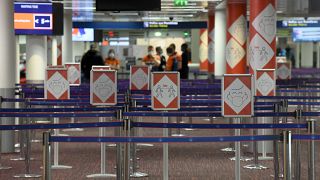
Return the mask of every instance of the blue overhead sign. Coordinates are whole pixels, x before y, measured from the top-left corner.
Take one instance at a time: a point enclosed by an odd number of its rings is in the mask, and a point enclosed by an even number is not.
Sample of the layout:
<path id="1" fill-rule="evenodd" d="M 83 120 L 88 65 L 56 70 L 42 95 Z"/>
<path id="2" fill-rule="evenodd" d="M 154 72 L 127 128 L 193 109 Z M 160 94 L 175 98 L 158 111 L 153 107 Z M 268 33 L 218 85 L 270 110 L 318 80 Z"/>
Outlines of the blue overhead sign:
<path id="1" fill-rule="evenodd" d="M 280 28 L 286 28 L 303 27 L 320 27 L 320 22 L 317 20 L 285 20 L 281 21 L 278 21 L 277 23 L 277 27 Z"/>
<path id="2" fill-rule="evenodd" d="M 198 21 L 196 22 L 74 22 L 73 25 L 74 28 L 84 28 L 105 29 L 139 29 L 152 28 L 156 29 L 157 28 L 162 29 L 160 28 L 177 29 L 198 29 L 207 28 L 207 22 L 205 21 Z"/>
<path id="3" fill-rule="evenodd" d="M 14 4 L 14 8 L 16 13 L 52 13 L 52 3 L 21 3 L 17 2 L 15 3 Z"/>

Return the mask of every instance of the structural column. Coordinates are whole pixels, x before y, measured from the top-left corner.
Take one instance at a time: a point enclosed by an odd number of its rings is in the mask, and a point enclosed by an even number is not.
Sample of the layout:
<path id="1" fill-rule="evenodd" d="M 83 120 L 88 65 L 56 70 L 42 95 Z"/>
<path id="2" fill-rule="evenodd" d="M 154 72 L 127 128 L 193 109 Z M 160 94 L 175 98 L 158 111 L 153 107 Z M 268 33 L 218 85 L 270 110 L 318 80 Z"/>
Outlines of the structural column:
<path id="1" fill-rule="evenodd" d="M 256 69 L 275 69 L 276 65 L 276 17 L 275 0 L 250 0 L 250 43 L 248 52 L 250 64 L 250 73 L 254 74 Z"/>
<path id="2" fill-rule="evenodd" d="M 208 73 L 210 74 L 214 74 L 214 67 L 215 59 L 214 61 L 215 51 L 215 23 L 214 8 L 211 8 L 211 6 L 209 3 L 208 21 Z"/>
<path id="3" fill-rule="evenodd" d="M 206 29 L 200 29 L 200 42 L 199 51 L 200 67 L 200 71 L 208 71 L 208 30 Z"/>
<path id="4" fill-rule="evenodd" d="M 28 83 L 43 83 L 45 79 L 45 70 L 47 66 L 47 37 L 45 36 L 27 36 L 26 45 L 27 43 L 26 52 L 27 57 L 26 66 L 26 78 Z"/>
<path id="5" fill-rule="evenodd" d="M 214 39 L 215 43 L 215 53 L 214 57 L 215 63 L 215 76 L 218 77 L 222 77 L 224 73 L 225 75 L 226 69 L 225 51 L 226 47 L 226 1 L 224 1 L 218 5 L 215 10 L 215 35 Z"/>
<path id="6" fill-rule="evenodd" d="M 64 15 L 64 34 L 62 37 L 62 64 L 73 62 L 74 62 L 72 45 L 72 26 L 73 28 L 72 21 L 72 15 L 71 13 L 67 13 L 65 14 Z"/>
<path id="7" fill-rule="evenodd" d="M 246 74 L 246 39 L 247 39 L 246 34 L 246 27 L 247 23 L 246 18 L 246 0 L 228 0 L 227 7 L 227 35 L 226 58 L 226 74 Z"/>
<path id="8" fill-rule="evenodd" d="M 16 72 L 15 68 L 16 56 L 16 44 L 14 30 L 14 20 L 13 16 L 14 12 L 13 3 L 15 3 L 11 0 L 0 0 L 0 22 L 1 26 L 0 31 L 0 52 L 1 56 L 0 61 L 0 70 L 1 74 L 0 79 L 0 96 L 8 98 L 14 98 L 15 76 L 16 76 L 15 72 Z M 14 152 L 14 131 L 0 131 L 0 136 L 2 133 L 2 137 L 1 150 L 3 152 Z M 14 118 L 1 118 L 1 124 L 5 125 L 14 124 Z M 2 108 L 14 108 L 14 103 L 2 103 Z"/>
<path id="9" fill-rule="evenodd" d="M 52 51 L 51 56 L 52 62 L 51 62 L 53 66 L 57 65 L 58 59 L 58 44 L 57 37 L 53 36 L 51 42 L 52 40 L 51 45 L 52 46 L 51 49 Z"/>

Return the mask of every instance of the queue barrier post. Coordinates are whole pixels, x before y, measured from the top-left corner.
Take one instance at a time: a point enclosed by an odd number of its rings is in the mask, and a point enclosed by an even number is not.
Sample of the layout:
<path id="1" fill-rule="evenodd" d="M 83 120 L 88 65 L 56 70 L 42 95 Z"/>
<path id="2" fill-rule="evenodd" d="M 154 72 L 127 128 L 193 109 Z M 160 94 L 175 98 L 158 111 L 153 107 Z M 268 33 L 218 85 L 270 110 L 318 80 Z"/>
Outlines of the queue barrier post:
<path id="1" fill-rule="evenodd" d="M 130 176 L 130 143 L 128 142 L 127 141 L 124 145 L 124 152 L 123 167 L 123 179 L 125 180 L 129 180 Z M 131 124 L 131 120 L 127 117 L 124 117 L 124 135 L 127 137 L 131 136 L 130 135 Z"/>
<path id="2" fill-rule="evenodd" d="M 279 147 L 278 140 L 274 140 L 273 143 L 273 147 L 274 161 L 274 176 L 273 174 L 275 180 L 278 180 L 280 176 L 281 178 L 282 176 L 282 172 L 280 175 L 279 167 L 280 169 L 279 162 Z M 278 103 L 274 104 L 274 111 L 275 113 L 280 112 L 280 104 L 276 104 Z M 274 117 L 273 119 L 273 123 L 275 124 L 279 124 L 279 117 Z M 273 129 L 273 135 L 277 135 L 279 134 L 277 129 Z"/>
<path id="3" fill-rule="evenodd" d="M 1 158 L 2 152 L 1 151 L 2 137 L 2 132 L 4 131 L 0 131 L 0 170 L 7 170 L 13 168 L 8 166 L 3 166 L 1 163 Z M 0 108 L 2 108 L 3 97 L 1 95 L 0 98 Z"/>
<path id="4" fill-rule="evenodd" d="M 123 178 L 123 145 L 120 143 L 116 143 L 116 172 L 117 180 L 122 180 Z M 117 110 L 117 119 L 118 121 L 122 121 L 123 119 L 123 111 L 124 110 L 121 109 Z M 124 127 L 119 127 L 121 128 L 116 128 L 116 132 L 115 130 L 116 136 L 120 136 L 123 132 L 122 128 Z"/>
<path id="5" fill-rule="evenodd" d="M 284 177 L 283 175 L 284 180 L 292 180 L 292 135 L 291 131 L 284 131 L 282 132 L 283 148 L 283 159 Z"/>
<path id="6" fill-rule="evenodd" d="M 300 140 L 296 140 L 295 143 L 295 156 L 294 154 L 295 161 L 294 166 L 295 164 L 294 174 L 295 174 L 294 178 L 299 180 L 301 177 L 301 146 L 301 142 Z M 304 112 L 300 109 L 297 109 L 295 112 L 295 117 L 298 124 L 302 123 L 301 122 L 302 116 L 302 112 Z M 297 131 L 297 132 L 300 136 L 301 132 L 300 127 Z"/>
<path id="7" fill-rule="evenodd" d="M 61 165 L 59 163 L 59 142 L 54 142 L 53 145 L 53 165 L 50 167 L 53 169 L 71 169 L 72 167 L 73 166 Z M 54 129 L 54 133 L 53 136 L 67 136 L 69 135 L 61 134 L 60 135 L 60 130 L 58 129 Z M 54 124 L 59 124 L 59 119 L 58 117 L 54 117 Z M 55 105 L 54 108 L 56 108 Z"/>
<path id="8" fill-rule="evenodd" d="M 140 172 L 138 172 L 137 155 L 137 143 L 131 143 L 131 161 L 132 159 L 131 170 L 130 177 L 136 178 L 147 177 L 148 175 L 148 174 Z M 137 136 L 137 128 L 133 128 L 133 126 L 131 130 L 131 135 L 133 136 Z M 131 107 L 137 107 L 137 105 L 136 100 L 132 100 L 131 103 Z M 135 122 L 136 118 L 137 117 L 132 117 L 132 121 L 130 122 Z"/>
<path id="9" fill-rule="evenodd" d="M 50 164 L 51 166 L 51 151 L 50 136 L 51 136 L 50 132 L 44 132 L 43 135 L 43 179 L 46 180 L 51 180 L 51 169 Z"/>
<path id="10" fill-rule="evenodd" d="M 308 160 L 308 180 L 315 180 L 316 175 L 315 170 L 315 142 L 314 140 L 310 140 L 308 143 L 308 152 L 309 150 L 308 157 L 309 155 Z M 308 123 L 308 132 L 310 135 L 314 135 L 315 133 L 316 127 L 315 120 L 309 120 Z"/>
<path id="11" fill-rule="evenodd" d="M 25 142 L 26 140 L 24 135 L 24 133 L 25 135 L 24 130 L 19 130 L 18 133 L 19 145 L 18 145 L 20 148 L 19 157 L 13 158 L 9 160 L 16 161 L 25 161 L 25 156 L 24 154 L 26 146 L 25 148 Z M 22 117 L 17 119 L 19 119 L 19 124 L 26 124 L 26 118 Z M 25 108 L 26 108 L 29 107 L 25 104 L 31 100 L 26 100 L 23 106 Z M 21 98 L 23 99 L 25 98 L 25 94 L 23 93 L 22 92 Z M 34 160 L 34 158 L 29 158 L 32 160 Z"/>
<path id="12" fill-rule="evenodd" d="M 254 163 L 249 165 L 244 166 L 245 169 L 259 170 L 263 170 L 268 168 L 264 166 L 260 164 L 259 165 L 258 159 L 259 161 L 258 156 L 259 156 L 258 153 L 258 145 L 257 141 L 253 141 L 253 149 Z M 256 136 L 258 135 L 257 129 L 254 129 L 253 131 L 253 135 Z M 253 120 L 254 124 L 257 124 L 257 117 L 253 117 Z"/>
<path id="13" fill-rule="evenodd" d="M 31 140 L 30 135 L 31 131 L 30 129 L 26 129 L 25 132 L 25 138 L 26 142 L 25 153 L 24 152 L 25 158 L 25 173 L 23 174 L 19 174 L 12 176 L 15 178 L 40 178 L 41 176 L 42 175 L 34 174 L 30 173 L 30 165 L 31 157 L 30 159 L 31 149 Z M 30 124 L 31 121 L 30 118 L 27 118 L 27 124 Z"/>
<path id="14" fill-rule="evenodd" d="M 88 178 L 105 178 L 116 177 L 116 174 L 111 174 L 107 173 L 107 169 L 106 164 L 107 164 L 106 159 L 106 143 L 102 142 L 100 144 L 100 173 L 98 174 L 92 174 L 85 176 Z M 106 136 L 106 129 L 105 127 L 101 127 L 100 129 L 99 127 L 99 136 L 102 137 Z M 99 117 L 99 122 L 106 122 L 106 117 Z M 101 113 L 103 113 L 102 111 Z"/>

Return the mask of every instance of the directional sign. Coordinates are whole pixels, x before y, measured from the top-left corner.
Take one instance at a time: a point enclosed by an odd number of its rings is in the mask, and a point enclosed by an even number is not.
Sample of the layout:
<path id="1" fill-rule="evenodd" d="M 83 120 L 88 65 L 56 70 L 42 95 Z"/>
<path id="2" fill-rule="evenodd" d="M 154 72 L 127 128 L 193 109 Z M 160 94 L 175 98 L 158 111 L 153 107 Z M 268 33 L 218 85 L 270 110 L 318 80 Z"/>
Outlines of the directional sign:
<path id="1" fill-rule="evenodd" d="M 256 95 L 259 96 L 275 96 L 276 80 L 275 73 L 275 69 L 257 69 L 256 72 L 256 78 L 255 83 Z"/>
<path id="2" fill-rule="evenodd" d="M 223 76 L 222 91 L 222 115 L 225 117 L 250 117 L 252 116 L 254 112 L 253 107 L 254 106 L 253 102 L 253 86 L 253 76 L 249 74 L 227 74 Z"/>
<path id="3" fill-rule="evenodd" d="M 70 84 L 71 85 L 72 85 L 76 86 L 81 84 L 81 78 L 80 63 L 66 63 L 65 65 L 68 70 L 68 80 Z"/>
<path id="4" fill-rule="evenodd" d="M 152 80 L 151 84 L 152 84 L 151 94 L 152 100 L 152 109 L 155 110 L 178 110 L 180 107 L 180 76 L 179 72 L 155 72 L 153 73 L 152 74 Z"/>
<path id="5" fill-rule="evenodd" d="M 290 61 L 286 61 L 288 62 L 277 62 L 277 70 L 276 75 L 277 73 L 277 79 L 284 80 L 292 79 L 291 78 L 291 70 L 292 66 Z"/>
<path id="6" fill-rule="evenodd" d="M 90 103 L 93 105 L 113 105 L 117 104 L 117 75 L 116 71 L 112 70 L 93 70 L 91 71 L 90 80 Z"/>
<path id="7" fill-rule="evenodd" d="M 62 100 L 71 98 L 70 97 L 70 90 L 69 83 L 67 79 L 67 68 L 63 67 L 48 67 L 46 70 L 46 76 L 44 89 L 45 93 L 45 99 L 58 100 L 56 99 Z"/>
<path id="8" fill-rule="evenodd" d="M 109 66 L 92 66 L 92 70 L 111 70 L 111 67 Z"/>
<path id="9" fill-rule="evenodd" d="M 150 74 L 150 67 L 148 66 L 137 66 L 133 65 L 135 66 L 130 66 L 130 90 L 149 90 Z"/>
<path id="10" fill-rule="evenodd" d="M 188 0 L 174 0 L 174 5 L 177 6 L 183 7 L 188 5 Z"/>
<path id="11" fill-rule="evenodd" d="M 33 14 L 34 20 L 34 29 L 47 29 L 51 30 L 52 28 L 52 14 Z"/>

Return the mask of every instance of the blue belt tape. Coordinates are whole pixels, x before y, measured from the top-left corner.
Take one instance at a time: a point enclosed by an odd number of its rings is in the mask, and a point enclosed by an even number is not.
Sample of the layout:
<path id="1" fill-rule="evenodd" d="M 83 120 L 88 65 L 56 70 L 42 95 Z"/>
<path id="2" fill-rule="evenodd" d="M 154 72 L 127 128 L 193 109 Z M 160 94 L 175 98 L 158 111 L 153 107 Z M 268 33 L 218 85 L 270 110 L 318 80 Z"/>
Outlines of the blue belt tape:
<path id="1" fill-rule="evenodd" d="M 51 136 L 49 140 L 51 142 L 95 142 L 99 143 L 103 142 L 124 143 L 129 143 L 127 142 L 136 143 L 177 143 L 210 142 L 228 142 L 251 141 L 267 141 L 280 140 L 280 136 L 278 135 L 266 135 L 264 136 L 232 136 L 210 137 L 71 137 L 55 136 Z"/>
<path id="2" fill-rule="evenodd" d="M 116 117 L 116 113 L 115 112 L 113 113 L 76 113 L 78 114 L 72 113 L 49 113 L 51 114 L 45 113 L 37 113 L 39 114 L 33 113 L 23 113 L 25 114 L 19 113 L 0 113 L 0 117 L 31 117 L 35 118 L 46 117 L 59 117 L 61 118 L 66 117 L 64 118 L 71 117 Z"/>
<path id="3" fill-rule="evenodd" d="M 97 123 L 77 123 L 59 124 L 40 124 L 22 125 L 0 125 L 0 130 L 17 130 L 36 129 L 60 129 L 79 128 L 88 128 L 107 127 L 119 127 L 123 126 L 123 122 L 101 122 Z"/>
<path id="4" fill-rule="evenodd" d="M 298 129 L 302 128 L 306 129 L 307 128 L 307 124 L 186 124 L 166 123 L 151 123 L 137 122 L 133 122 L 133 127 L 155 128 L 184 128 L 205 129 Z"/>
<path id="5" fill-rule="evenodd" d="M 292 137 L 292 139 L 297 140 L 320 140 L 320 135 L 301 135 L 293 134 Z"/>

